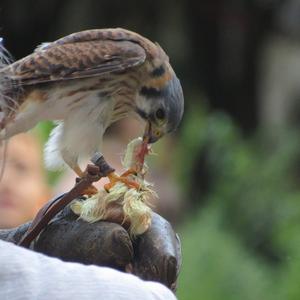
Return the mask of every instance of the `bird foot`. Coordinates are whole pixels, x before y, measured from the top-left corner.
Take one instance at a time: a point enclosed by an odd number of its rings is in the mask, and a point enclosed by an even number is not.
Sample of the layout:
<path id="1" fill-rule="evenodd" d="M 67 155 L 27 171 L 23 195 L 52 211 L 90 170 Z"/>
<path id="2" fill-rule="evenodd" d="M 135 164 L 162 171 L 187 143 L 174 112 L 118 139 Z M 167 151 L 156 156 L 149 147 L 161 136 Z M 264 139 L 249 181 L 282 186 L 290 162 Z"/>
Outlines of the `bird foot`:
<path id="1" fill-rule="evenodd" d="M 123 173 L 122 173 L 120 177 L 127 177 L 132 175 L 137 176 L 137 172 L 138 173 L 134 168 L 130 168 L 127 170 Z"/>
<path id="2" fill-rule="evenodd" d="M 128 177 L 132 175 L 136 175 L 138 173 L 133 169 L 129 169 L 120 176 L 115 173 L 114 172 L 108 175 L 110 182 L 104 185 L 105 190 L 108 192 L 117 182 L 121 182 L 128 186 L 129 188 L 133 188 L 139 190 L 140 188 L 140 184 L 137 182 L 128 178 Z"/>

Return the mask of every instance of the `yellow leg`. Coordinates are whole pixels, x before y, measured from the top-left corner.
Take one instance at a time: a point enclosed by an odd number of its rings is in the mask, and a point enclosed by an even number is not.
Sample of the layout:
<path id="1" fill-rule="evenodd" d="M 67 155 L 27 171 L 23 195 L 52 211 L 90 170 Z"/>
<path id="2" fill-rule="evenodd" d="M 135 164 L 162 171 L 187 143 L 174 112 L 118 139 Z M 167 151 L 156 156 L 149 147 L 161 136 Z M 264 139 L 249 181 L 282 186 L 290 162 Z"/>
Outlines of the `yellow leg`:
<path id="1" fill-rule="evenodd" d="M 136 175 L 137 173 L 137 171 L 133 168 L 129 168 L 129 169 L 125 171 L 125 172 L 121 174 L 121 177 L 125 177 L 131 175 Z"/>

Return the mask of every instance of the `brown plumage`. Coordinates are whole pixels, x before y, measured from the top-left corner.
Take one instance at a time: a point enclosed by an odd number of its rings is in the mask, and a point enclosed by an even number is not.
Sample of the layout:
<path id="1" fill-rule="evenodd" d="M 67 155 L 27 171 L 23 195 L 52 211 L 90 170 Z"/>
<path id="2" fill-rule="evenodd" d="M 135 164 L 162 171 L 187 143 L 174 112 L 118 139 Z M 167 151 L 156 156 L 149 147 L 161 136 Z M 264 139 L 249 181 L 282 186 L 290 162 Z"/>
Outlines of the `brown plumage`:
<path id="1" fill-rule="evenodd" d="M 98 150 L 101 145 L 103 133 L 110 124 L 132 112 L 151 123 L 152 130 L 150 140 L 154 141 L 164 134 L 176 128 L 181 119 L 183 111 L 183 97 L 180 84 L 174 72 L 169 63 L 168 57 L 159 45 L 154 43 L 138 34 L 121 28 L 115 29 L 99 29 L 83 31 L 69 35 L 51 43 L 42 44 L 33 53 L 22 59 L 0 69 L 0 86 L 2 83 L 2 98 L 0 95 L 0 109 L 2 114 L 0 139 L 4 139 L 21 132 L 28 130 L 41 120 L 60 120 L 61 122 L 54 130 L 47 147 L 48 165 L 57 165 L 56 159 L 60 154 L 66 163 L 79 174 L 78 159 L 79 155 L 89 155 Z"/>

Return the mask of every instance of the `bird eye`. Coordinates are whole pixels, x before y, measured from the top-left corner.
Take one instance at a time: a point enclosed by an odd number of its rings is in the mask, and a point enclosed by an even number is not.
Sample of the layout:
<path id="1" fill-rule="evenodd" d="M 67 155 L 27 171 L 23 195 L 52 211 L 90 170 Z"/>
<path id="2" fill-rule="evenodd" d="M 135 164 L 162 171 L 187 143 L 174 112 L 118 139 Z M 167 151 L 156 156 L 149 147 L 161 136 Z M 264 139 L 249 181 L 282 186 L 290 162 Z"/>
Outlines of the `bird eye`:
<path id="1" fill-rule="evenodd" d="M 160 120 L 163 120 L 165 117 L 165 111 L 164 110 L 160 108 L 160 109 L 157 110 L 155 114 L 156 118 Z"/>

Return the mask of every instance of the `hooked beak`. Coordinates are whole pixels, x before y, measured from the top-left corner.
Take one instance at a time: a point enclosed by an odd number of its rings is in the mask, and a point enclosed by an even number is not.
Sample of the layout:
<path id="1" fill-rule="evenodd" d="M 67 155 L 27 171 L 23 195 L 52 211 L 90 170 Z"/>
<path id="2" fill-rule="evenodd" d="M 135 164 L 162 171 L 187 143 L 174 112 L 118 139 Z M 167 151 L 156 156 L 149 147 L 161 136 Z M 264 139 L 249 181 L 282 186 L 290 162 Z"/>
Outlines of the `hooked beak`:
<path id="1" fill-rule="evenodd" d="M 156 127 L 149 121 L 147 121 L 147 122 L 144 134 L 143 140 L 145 141 L 145 140 L 149 143 L 154 143 L 160 139 L 163 135 L 163 132 Z"/>

